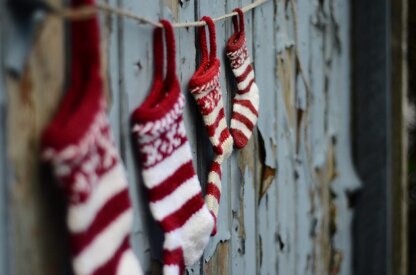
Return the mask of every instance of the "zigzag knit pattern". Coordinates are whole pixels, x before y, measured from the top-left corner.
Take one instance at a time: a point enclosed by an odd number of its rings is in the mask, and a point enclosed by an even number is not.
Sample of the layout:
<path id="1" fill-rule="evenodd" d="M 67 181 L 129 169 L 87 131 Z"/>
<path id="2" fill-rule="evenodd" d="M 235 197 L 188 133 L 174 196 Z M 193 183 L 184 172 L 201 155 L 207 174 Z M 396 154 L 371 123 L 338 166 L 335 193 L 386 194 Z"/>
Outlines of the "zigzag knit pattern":
<path id="1" fill-rule="evenodd" d="M 219 66 L 212 67 L 218 72 L 207 83 L 193 87 L 193 83 L 191 79 L 191 91 L 199 107 L 199 109 L 203 117 L 206 128 L 208 132 L 209 138 L 213 146 L 213 149 L 216 154 L 224 159 L 228 158 L 232 152 L 232 144 L 233 142 L 227 126 L 220 83 L 219 80 L 220 71 Z"/>
<path id="2" fill-rule="evenodd" d="M 208 25 L 210 36 L 210 53 L 209 57 L 206 40 L 205 27 L 199 28 L 200 41 L 202 54 L 201 63 L 199 67 L 192 77 L 189 84 L 189 88 L 196 101 L 203 118 L 205 126 L 208 132 L 209 139 L 213 146 L 215 156 L 210 168 L 208 179 L 207 190 L 205 200 L 209 209 L 216 219 L 217 219 L 221 193 L 221 176 L 222 178 L 221 163 L 231 155 L 233 148 L 233 140 L 227 126 L 220 83 L 220 61 L 216 56 L 215 27 L 211 18 L 203 16 L 202 20 L 206 21 Z M 215 228 L 213 234 L 217 233 Z"/>
<path id="3" fill-rule="evenodd" d="M 254 72 L 248 52 L 246 42 L 246 38 L 244 30 L 244 17 L 242 11 L 239 9 L 235 9 L 239 13 L 240 21 L 240 30 L 238 30 L 236 19 L 236 17 L 233 18 L 235 32 L 228 41 L 226 47 L 226 54 L 230 62 L 231 68 L 237 82 L 237 91 L 233 101 L 233 110 L 231 122 L 231 133 L 233 137 L 236 148 L 242 148 L 246 145 L 252 134 L 258 119 L 259 101 L 259 91 L 255 81 Z"/>
<path id="4" fill-rule="evenodd" d="M 138 275 L 143 273 L 129 243 L 133 217 L 133 212 L 130 201 L 128 187 L 123 166 L 120 162 L 118 154 L 113 142 L 107 118 L 102 109 L 96 116 L 93 122 L 79 142 L 57 149 L 45 146 L 43 155 L 44 159 L 49 161 L 53 164 L 54 172 L 66 194 L 69 202 L 67 221 L 73 258 L 72 262 L 75 274 L 92 274 L 97 275 L 112 274 L 123 275 L 134 274 Z"/>

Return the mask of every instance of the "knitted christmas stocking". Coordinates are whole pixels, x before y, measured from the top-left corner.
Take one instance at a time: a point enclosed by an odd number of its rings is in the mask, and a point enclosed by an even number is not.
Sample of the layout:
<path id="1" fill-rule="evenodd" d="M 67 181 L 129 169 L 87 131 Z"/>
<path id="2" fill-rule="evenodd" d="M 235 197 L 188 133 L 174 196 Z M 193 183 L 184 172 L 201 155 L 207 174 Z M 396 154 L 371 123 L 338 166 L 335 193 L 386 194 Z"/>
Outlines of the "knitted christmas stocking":
<path id="1" fill-rule="evenodd" d="M 154 218 L 160 225 L 165 234 L 163 259 L 164 263 L 164 274 L 183 274 L 184 265 L 192 265 L 200 258 L 212 232 L 215 221 L 204 203 L 199 182 L 194 171 L 190 146 L 186 137 L 183 119 L 184 98 L 181 93 L 176 74 L 174 33 L 171 25 L 168 21 L 162 20 L 165 32 L 167 55 L 167 70 L 165 79 L 163 81 L 163 43 L 162 28 L 157 28 L 154 33 L 154 49 L 155 67 L 154 82 L 150 94 L 141 106 L 135 110 L 132 116 L 133 126 L 133 132 L 137 140 L 142 161 L 142 171 L 144 183 L 148 190 L 151 211 Z"/>
<path id="2" fill-rule="evenodd" d="M 99 35 L 98 24 L 96 18 L 71 22 L 72 41 L 72 65 L 71 87 L 67 92 L 60 106 L 58 113 L 46 129 L 42 137 L 42 147 L 43 157 L 52 164 L 53 171 L 66 195 L 68 205 L 67 224 L 69 230 L 73 269 L 77 275 L 138 275 L 142 273 L 139 263 L 130 246 L 130 233 L 132 225 L 133 216 L 124 169 L 122 165 L 112 139 L 109 123 L 105 112 L 106 105 L 103 93 L 103 85 L 100 73 Z M 93 0 L 74 1 L 74 6 L 81 4 L 94 4 Z"/>
<path id="3" fill-rule="evenodd" d="M 246 44 L 246 38 L 244 30 L 244 16 L 241 9 L 236 9 L 239 15 L 239 30 L 238 27 L 237 18 L 233 16 L 234 33 L 229 39 L 226 46 L 226 55 L 228 56 L 232 70 L 237 82 L 237 92 L 233 100 L 233 110 L 231 122 L 231 133 L 233 137 L 236 148 L 242 148 L 246 145 L 252 134 L 253 130 L 258 118 L 259 98 L 259 92 L 255 80 L 254 73 Z"/>
<path id="4" fill-rule="evenodd" d="M 201 64 L 190 80 L 189 88 L 195 99 L 202 115 L 206 127 L 208 131 L 209 137 L 216 155 L 210 169 L 208 176 L 207 194 L 205 199 L 208 207 L 215 218 L 217 218 L 221 191 L 221 165 L 224 160 L 230 156 L 233 146 L 233 140 L 227 127 L 223 103 L 219 78 L 220 72 L 220 62 L 216 55 L 216 39 L 214 23 L 210 17 L 206 16 L 202 18 L 207 24 L 209 29 L 210 43 L 210 53 L 208 57 L 205 27 L 201 27 L 199 30 L 201 49 Z"/>

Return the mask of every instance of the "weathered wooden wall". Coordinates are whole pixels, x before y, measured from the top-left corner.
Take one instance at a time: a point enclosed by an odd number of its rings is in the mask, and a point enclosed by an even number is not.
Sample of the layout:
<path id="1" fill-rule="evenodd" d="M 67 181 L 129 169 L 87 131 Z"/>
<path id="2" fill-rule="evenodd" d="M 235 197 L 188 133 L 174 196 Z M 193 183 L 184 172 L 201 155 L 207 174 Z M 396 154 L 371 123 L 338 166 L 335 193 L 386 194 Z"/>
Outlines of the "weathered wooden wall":
<path id="1" fill-rule="evenodd" d="M 260 93 L 260 116 L 257 130 L 247 147 L 234 153 L 224 165 L 223 187 L 217 235 L 212 238 L 201 261 L 188 269 L 189 274 L 261 274 L 298 275 L 352 274 L 351 222 L 352 210 L 348 205 L 348 193 L 359 186 L 351 158 L 350 121 L 350 1 L 336 0 L 272 0 L 246 14 L 246 31 Z M 8 187 L 1 193 L 8 203 L 5 213 L 0 203 L 0 215 L 11 232 L 7 255 L 1 258 L 10 263 L 11 274 L 61 274 L 67 268 L 61 231 L 59 211 L 50 211 L 51 205 L 57 205 L 43 189 L 52 189 L 48 177 L 39 172 L 38 137 L 44 125 L 53 114 L 65 83 L 64 41 L 62 21 L 49 17 L 38 29 L 28 62 L 20 78 L 10 77 L 0 78 L 0 112 L 7 117 L 7 128 L 0 119 L 0 172 Z M 101 16 L 103 57 L 111 102 L 110 116 L 115 137 L 128 172 L 136 213 L 133 233 L 133 245 L 145 270 L 156 272 L 160 269 L 161 239 L 160 231 L 151 220 L 132 148 L 129 124 L 130 112 L 139 105 L 147 94 L 152 80 L 152 27 L 115 17 Z M 202 120 L 186 88 L 189 80 L 196 67 L 197 54 L 194 28 L 176 29 L 178 73 L 184 92 L 187 96 L 186 125 L 201 183 L 205 185 L 208 167 L 212 154 Z M 174 1 L 106 0 L 110 4 L 153 19 L 166 18 L 176 21 L 194 21 L 204 15 L 215 17 L 252 2 L 248 0 Z M 225 42 L 232 32 L 231 20 L 216 23 L 218 49 L 222 62 L 221 79 L 228 117 L 231 111 L 230 103 L 235 86 L 223 52 Z"/>

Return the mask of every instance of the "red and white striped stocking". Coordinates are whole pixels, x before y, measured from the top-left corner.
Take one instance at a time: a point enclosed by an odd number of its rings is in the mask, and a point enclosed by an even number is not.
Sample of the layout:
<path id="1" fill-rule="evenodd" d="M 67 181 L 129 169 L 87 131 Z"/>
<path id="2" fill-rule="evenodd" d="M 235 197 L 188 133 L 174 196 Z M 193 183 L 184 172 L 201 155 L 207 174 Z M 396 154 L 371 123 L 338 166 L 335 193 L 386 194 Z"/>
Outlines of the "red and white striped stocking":
<path id="1" fill-rule="evenodd" d="M 42 147 L 43 157 L 52 164 L 53 171 L 65 193 L 68 202 L 67 225 L 69 230 L 73 269 L 76 275 L 138 275 L 142 273 L 139 263 L 130 246 L 130 235 L 132 226 L 133 214 L 129 196 L 125 172 L 112 138 L 109 122 L 106 115 L 106 104 L 100 72 L 99 33 L 96 17 L 79 21 L 72 21 L 71 25 L 72 39 L 72 53 L 71 86 L 64 98 L 57 114 L 45 130 L 42 139 Z M 94 5 L 94 0 L 74 1 L 74 5 Z"/>
<path id="2" fill-rule="evenodd" d="M 214 226 L 214 220 L 204 202 L 199 181 L 194 171 L 190 146 L 185 131 L 183 119 L 184 97 L 181 93 L 176 74 L 174 33 L 171 25 L 168 21 L 162 20 L 165 32 L 167 55 L 167 69 L 165 80 L 163 80 L 163 37 L 161 28 L 157 28 L 154 33 L 154 46 L 155 72 L 153 86 L 149 95 L 141 106 L 132 114 L 133 132 L 138 143 L 142 162 L 142 172 L 144 183 L 148 190 L 151 214 L 160 225 L 165 234 L 163 258 L 164 262 L 163 274 L 183 274 L 184 265 L 192 265 L 200 258 L 207 243 Z"/>
<path id="3" fill-rule="evenodd" d="M 207 131 L 214 150 L 215 156 L 208 175 L 208 180 L 207 191 L 205 199 L 208 207 L 213 215 L 217 218 L 221 192 L 221 165 L 225 159 L 231 155 L 233 147 L 233 140 L 227 126 L 219 78 L 220 74 L 220 62 L 216 55 L 216 42 L 215 25 L 210 17 L 205 16 L 201 19 L 206 22 L 209 30 L 210 44 L 210 53 L 208 57 L 205 27 L 199 28 L 199 35 L 201 47 L 201 64 L 190 80 L 189 87 L 190 91 L 193 95 L 202 114 Z"/>
<path id="4" fill-rule="evenodd" d="M 238 26 L 237 17 L 233 17 L 234 33 L 229 39 L 226 46 L 226 54 L 229 59 L 233 73 L 237 82 L 237 91 L 233 101 L 233 110 L 231 122 L 231 133 L 233 137 L 236 148 L 242 148 L 246 145 L 252 134 L 253 130 L 258 118 L 259 100 L 259 92 L 255 80 L 254 71 L 251 62 L 246 43 L 246 38 L 244 28 L 244 16 L 241 9 L 236 9 L 239 15 L 239 28 Z"/>

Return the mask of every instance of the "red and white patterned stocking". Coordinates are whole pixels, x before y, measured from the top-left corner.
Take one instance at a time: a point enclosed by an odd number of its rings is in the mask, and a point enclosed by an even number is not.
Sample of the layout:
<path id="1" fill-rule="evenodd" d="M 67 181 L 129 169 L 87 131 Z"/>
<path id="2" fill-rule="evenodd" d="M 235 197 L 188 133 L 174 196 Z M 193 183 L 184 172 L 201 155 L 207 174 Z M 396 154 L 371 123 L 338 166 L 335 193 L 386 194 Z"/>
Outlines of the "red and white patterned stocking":
<path id="1" fill-rule="evenodd" d="M 233 140 L 228 129 L 224 110 L 219 77 L 220 73 L 220 62 L 216 55 L 216 40 L 215 27 L 214 23 L 210 17 L 205 16 L 201 19 L 207 23 L 209 31 L 210 43 L 210 53 L 208 57 L 205 27 L 199 28 L 199 33 L 201 48 L 201 64 L 190 80 L 189 88 L 195 99 L 202 115 L 211 142 L 214 150 L 215 156 L 208 175 L 208 180 L 207 191 L 205 199 L 208 207 L 215 218 L 217 218 L 221 192 L 221 165 L 225 159 L 231 155 L 233 147 Z"/>
<path id="2" fill-rule="evenodd" d="M 252 134 L 253 130 L 258 118 L 259 100 L 259 92 L 255 80 L 254 71 L 251 62 L 246 43 L 246 38 L 244 28 L 244 16 L 241 9 L 236 9 L 239 15 L 239 28 L 238 26 L 237 17 L 233 17 L 234 33 L 229 39 L 226 46 L 226 54 L 229 59 L 232 70 L 237 82 L 237 91 L 233 101 L 233 110 L 231 122 L 231 133 L 233 137 L 236 148 L 242 148 L 246 145 Z"/>
<path id="3" fill-rule="evenodd" d="M 106 105 L 100 73 L 99 36 L 98 22 L 96 18 L 71 22 L 72 44 L 71 87 L 67 92 L 56 115 L 45 131 L 42 138 L 42 149 L 43 157 L 52 164 L 53 171 L 65 193 L 68 202 L 67 225 L 69 229 L 72 263 L 75 274 L 80 275 L 136 275 L 143 274 L 140 265 L 130 246 L 130 235 L 132 226 L 133 214 L 129 196 L 125 172 L 112 138 L 110 127 L 106 114 Z M 94 5 L 94 0 L 74 1 L 74 6 L 81 5 Z"/>
<path id="4" fill-rule="evenodd" d="M 207 243 L 214 226 L 214 220 L 204 202 L 199 181 L 194 171 L 190 146 L 185 131 L 183 119 L 184 97 L 181 93 L 176 74 L 174 33 L 171 25 L 168 21 L 162 20 L 165 32 L 167 55 L 167 70 L 165 79 L 163 81 L 163 37 L 161 28 L 157 28 L 154 33 L 154 48 L 155 70 L 153 86 L 149 95 L 141 106 L 132 114 L 133 132 L 137 140 L 142 161 L 142 171 L 144 183 L 148 190 L 151 212 L 154 218 L 160 225 L 165 234 L 163 257 L 164 263 L 163 274 L 183 274 L 184 265 L 192 265 L 200 258 Z"/>

